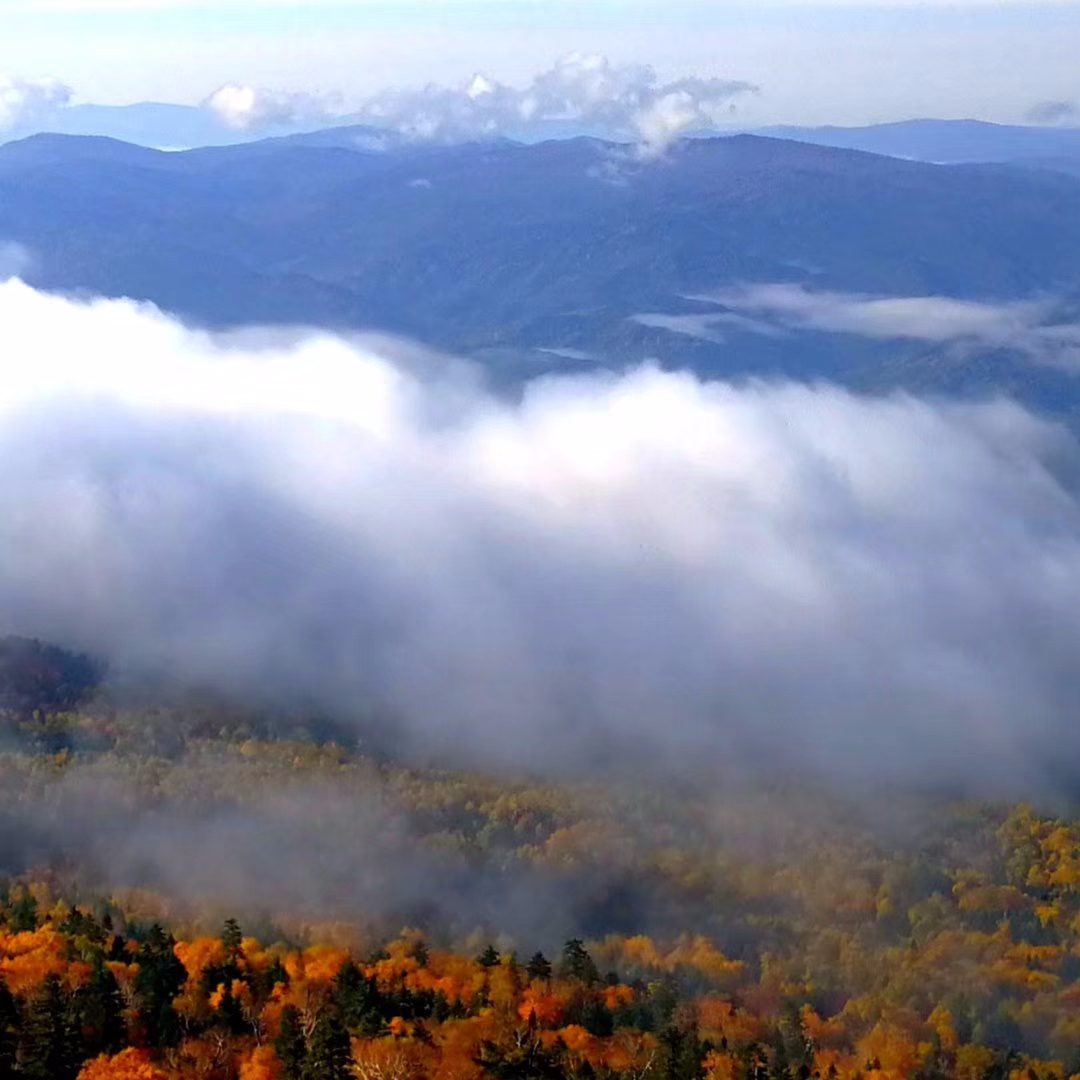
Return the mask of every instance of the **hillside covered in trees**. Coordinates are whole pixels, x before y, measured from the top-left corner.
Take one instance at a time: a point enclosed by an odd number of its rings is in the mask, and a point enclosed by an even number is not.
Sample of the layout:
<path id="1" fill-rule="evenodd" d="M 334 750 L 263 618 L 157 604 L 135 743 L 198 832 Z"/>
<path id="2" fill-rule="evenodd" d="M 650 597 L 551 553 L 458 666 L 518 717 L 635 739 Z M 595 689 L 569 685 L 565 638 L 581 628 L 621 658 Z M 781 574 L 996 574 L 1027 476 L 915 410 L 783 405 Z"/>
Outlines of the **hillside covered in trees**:
<path id="1" fill-rule="evenodd" d="M 1052 809 L 888 792 L 846 799 L 787 780 L 675 791 L 642 775 L 589 782 L 444 771 L 387 759 L 319 723 L 268 717 L 203 701 L 134 710 L 99 695 L 66 712 L 18 699 L 5 705 L 0 773 L 4 881 L 0 911 L 0 1077 L 264 1080 L 583 1077 L 832 1080 L 1059 1080 L 1080 1073 L 1080 823 L 1063 805 Z M 43 651 L 26 647 L 11 663 L 43 663 Z"/>

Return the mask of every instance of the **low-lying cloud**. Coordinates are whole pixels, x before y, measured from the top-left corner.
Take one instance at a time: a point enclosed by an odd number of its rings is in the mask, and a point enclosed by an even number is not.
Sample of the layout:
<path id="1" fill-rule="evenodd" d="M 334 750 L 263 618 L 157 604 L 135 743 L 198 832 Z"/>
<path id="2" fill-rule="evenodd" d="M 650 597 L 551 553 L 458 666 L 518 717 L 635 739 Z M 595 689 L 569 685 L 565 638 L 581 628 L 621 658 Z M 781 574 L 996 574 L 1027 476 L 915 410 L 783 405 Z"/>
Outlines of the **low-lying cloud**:
<path id="1" fill-rule="evenodd" d="M 77 765 L 39 785 L 20 787 L 20 778 L 8 773 L 0 800 L 0 864 L 7 874 L 45 865 L 77 870 L 81 885 L 104 889 L 151 888 L 166 899 L 174 915 L 230 915 L 351 920 L 385 933 L 397 931 L 404 921 L 421 923 L 435 930 L 468 932 L 485 924 L 546 947 L 582 930 L 582 919 L 592 897 L 616 873 L 596 865 L 562 876 L 516 861 L 509 873 L 499 865 L 497 850 L 484 864 L 447 845 L 425 843 L 424 833 L 401 807 L 361 776 L 299 782 L 285 774 L 255 793 L 242 787 L 251 780 L 232 758 L 226 756 L 200 762 L 204 769 L 217 769 L 241 787 L 244 795 L 226 798 L 209 790 L 194 798 L 141 790 L 136 779 L 104 761 Z M 180 765 L 171 781 L 181 786 L 191 775 Z"/>
<path id="2" fill-rule="evenodd" d="M 898 395 L 864 398 L 830 386 L 713 384 L 656 370 L 535 382 L 516 404 L 494 398 L 432 357 L 425 371 L 329 335 L 218 338 L 186 330 L 149 307 L 114 301 L 80 303 L 38 293 L 15 280 L 0 287 L 0 606 L 7 629 L 103 652 L 124 668 L 163 668 L 189 679 L 305 697 L 346 714 L 376 708 L 414 749 L 438 757 L 542 768 L 592 768 L 603 762 L 648 761 L 655 769 L 789 769 L 866 781 L 925 779 L 993 786 L 1046 784 L 1075 747 L 1074 706 L 1080 686 L 1080 448 L 1068 432 L 1007 402 L 945 405 Z"/>
<path id="3" fill-rule="evenodd" d="M 1007 349 L 1027 355 L 1031 360 L 1073 370 L 1080 368 L 1080 323 L 1058 317 L 1058 305 L 1049 300 L 1031 301 L 982 302 L 939 296 L 891 297 L 808 289 L 799 283 L 748 284 L 689 299 L 716 305 L 719 310 L 680 315 L 648 313 L 634 317 L 641 324 L 716 342 L 725 340 L 725 329 L 774 336 L 788 332 L 810 331 L 853 335 L 878 340 L 909 340 L 952 345 L 974 350 Z"/>

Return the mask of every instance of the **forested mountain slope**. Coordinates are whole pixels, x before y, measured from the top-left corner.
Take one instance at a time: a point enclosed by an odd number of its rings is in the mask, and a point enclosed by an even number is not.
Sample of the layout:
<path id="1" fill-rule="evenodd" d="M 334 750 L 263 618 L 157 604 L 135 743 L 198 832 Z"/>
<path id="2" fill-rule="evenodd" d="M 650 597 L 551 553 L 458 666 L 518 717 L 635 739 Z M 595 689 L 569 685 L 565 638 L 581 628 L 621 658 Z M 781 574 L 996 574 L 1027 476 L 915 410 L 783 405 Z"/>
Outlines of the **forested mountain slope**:
<path id="1" fill-rule="evenodd" d="M 882 790 L 873 805 L 814 791 L 798 783 L 677 792 L 648 781 L 576 784 L 421 769 L 368 756 L 256 714 L 204 703 L 135 713 L 98 701 L 75 712 L 6 717 L 3 756 L 4 890 L 0 900 L 0 1068 L 12 1077 L 343 1080 L 347 1077 L 552 1077 L 891 1080 L 1059 1080 L 1078 1071 L 1076 1003 L 1080 995 L 1080 825 L 1070 812 L 963 803 Z"/>
<path id="2" fill-rule="evenodd" d="M 263 322 L 390 330 L 476 357 L 510 378 L 567 366 L 623 366 L 651 358 L 713 375 L 761 374 L 835 378 L 856 386 L 896 385 L 967 393 L 1003 389 L 1041 405 L 1069 409 L 1077 393 L 1068 363 L 1044 363 L 1019 341 L 972 342 L 961 333 L 943 339 L 912 316 L 913 332 L 870 332 L 804 319 L 801 325 L 751 318 L 755 311 L 719 291 L 782 283 L 814 295 L 1041 304 L 1039 317 L 1070 332 L 1080 285 L 1080 179 L 1001 166 L 938 166 L 751 136 L 685 142 L 659 160 L 643 160 L 624 147 L 584 139 L 525 146 L 512 142 L 373 150 L 365 132 L 341 131 L 173 155 L 101 139 L 41 136 L 0 147 L 0 238 L 25 250 L 24 275 L 42 287 L 145 298 L 199 323 L 219 326 Z"/>

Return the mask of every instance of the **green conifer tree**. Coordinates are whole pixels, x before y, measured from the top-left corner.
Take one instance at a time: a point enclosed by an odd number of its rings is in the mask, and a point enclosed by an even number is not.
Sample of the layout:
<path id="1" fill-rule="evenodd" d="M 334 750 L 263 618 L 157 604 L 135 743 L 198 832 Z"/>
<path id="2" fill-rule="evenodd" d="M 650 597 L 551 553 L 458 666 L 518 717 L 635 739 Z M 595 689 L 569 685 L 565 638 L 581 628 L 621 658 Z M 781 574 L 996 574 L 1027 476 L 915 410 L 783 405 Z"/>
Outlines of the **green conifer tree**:
<path id="1" fill-rule="evenodd" d="M 283 1008 L 279 1033 L 274 1042 L 274 1049 L 282 1064 L 285 1080 L 301 1080 L 307 1052 L 306 1041 L 303 1032 L 299 1010 L 293 1004 Z"/>
<path id="2" fill-rule="evenodd" d="M 350 1080 L 352 1073 L 352 1059 L 349 1035 L 339 1018 L 330 1011 L 325 1011 L 319 1016 L 309 1041 L 300 1080 Z"/>
<path id="3" fill-rule="evenodd" d="M 75 1080 L 86 1055 L 81 1051 L 79 1033 L 58 977 L 50 974 L 45 980 L 41 988 L 28 1007 L 19 1046 L 19 1076 L 28 1080 Z"/>
<path id="4" fill-rule="evenodd" d="M 16 1075 L 17 1054 L 20 1019 L 18 1006 L 13 996 L 5 983 L 0 980 L 0 1080 L 12 1080 Z"/>

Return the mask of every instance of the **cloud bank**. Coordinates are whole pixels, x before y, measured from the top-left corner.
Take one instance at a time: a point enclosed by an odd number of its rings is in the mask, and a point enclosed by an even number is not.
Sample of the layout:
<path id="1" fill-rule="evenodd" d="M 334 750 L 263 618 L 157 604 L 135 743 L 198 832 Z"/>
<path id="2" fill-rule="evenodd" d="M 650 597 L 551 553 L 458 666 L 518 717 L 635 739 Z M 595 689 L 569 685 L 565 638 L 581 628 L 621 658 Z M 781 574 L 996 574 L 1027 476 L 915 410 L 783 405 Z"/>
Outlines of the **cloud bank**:
<path id="1" fill-rule="evenodd" d="M 689 130 L 713 126 L 729 113 L 734 99 L 756 89 L 748 83 L 711 78 L 687 78 L 664 83 L 649 65 L 616 65 L 603 56 L 574 53 L 562 58 L 549 70 L 538 75 L 525 87 L 512 87 L 478 75 L 460 88 L 429 86 L 420 91 L 388 91 L 363 104 L 360 117 L 392 127 L 415 139 L 448 141 L 489 137 L 543 122 L 565 121 L 598 126 L 635 138 L 647 151 L 660 151 Z"/>
<path id="2" fill-rule="evenodd" d="M 432 357 L 424 370 L 394 358 L 395 349 L 321 336 L 215 338 L 183 329 L 151 308 L 120 302 L 75 303 L 11 282 L 0 286 L 0 608 L 9 629 L 107 653 L 118 663 L 271 694 L 291 692 L 347 714 L 377 708 L 416 753 L 527 768 L 586 769 L 613 762 L 646 762 L 652 770 L 790 769 L 866 783 L 913 779 L 1018 788 L 1074 779 L 1055 772 L 1075 748 L 1074 704 L 1080 685 L 1080 449 L 1069 434 L 1005 401 L 976 405 L 929 403 L 900 395 L 865 399 L 825 385 L 725 385 L 647 368 L 626 375 L 537 381 L 516 404 L 495 399 Z"/>
<path id="3" fill-rule="evenodd" d="M 757 91 L 751 84 L 732 80 L 689 77 L 665 82 L 647 65 L 616 65 L 603 56 L 571 53 L 521 87 L 507 85 L 478 74 L 460 86 L 385 90 L 348 109 L 341 94 L 278 90 L 235 82 L 220 85 L 201 105 L 223 128 L 245 134 L 357 123 L 386 128 L 414 141 L 452 142 L 518 134 L 554 123 L 577 125 L 630 139 L 647 155 L 660 153 L 685 133 L 714 127 L 728 118 L 738 97 Z M 0 74 L 0 130 L 45 127 L 51 115 L 70 104 L 74 91 L 54 78 L 28 79 Z"/>
<path id="4" fill-rule="evenodd" d="M 511 135 L 545 123 L 560 122 L 600 128 L 632 139 L 648 153 L 657 153 L 691 130 L 713 127 L 728 116 L 736 98 L 756 90 L 751 84 L 714 78 L 685 78 L 663 83 L 651 67 L 642 65 L 617 66 L 603 56 L 574 53 L 565 57 L 523 87 L 510 86 L 478 74 L 457 88 L 431 84 L 421 89 L 387 90 L 364 101 L 347 119 L 391 129 L 414 141 L 451 142 Z M 277 93 L 248 86 L 226 85 L 207 98 L 206 106 L 230 126 L 242 130 L 311 122 L 342 122 L 344 110 L 338 100 L 300 93 Z"/>
<path id="5" fill-rule="evenodd" d="M 278 92 L 260 88 L 235 84 L 226 84 L 219 88 L 205 100 L 204 106 L 229 128 L 240 131 L 254 131 L 267 128 L 286 127 L 309 124 L 332 124 L 341 117 L 343 111 L 339 96 L 296 92 Z"/>
<path id="6" fill-rule="evenodd" d="M 0 72 L 0 131 L 40 122 L 56 110 L 69 104 L 73 91 L 56 79 L 49 77 L 27 79 Z"/>

